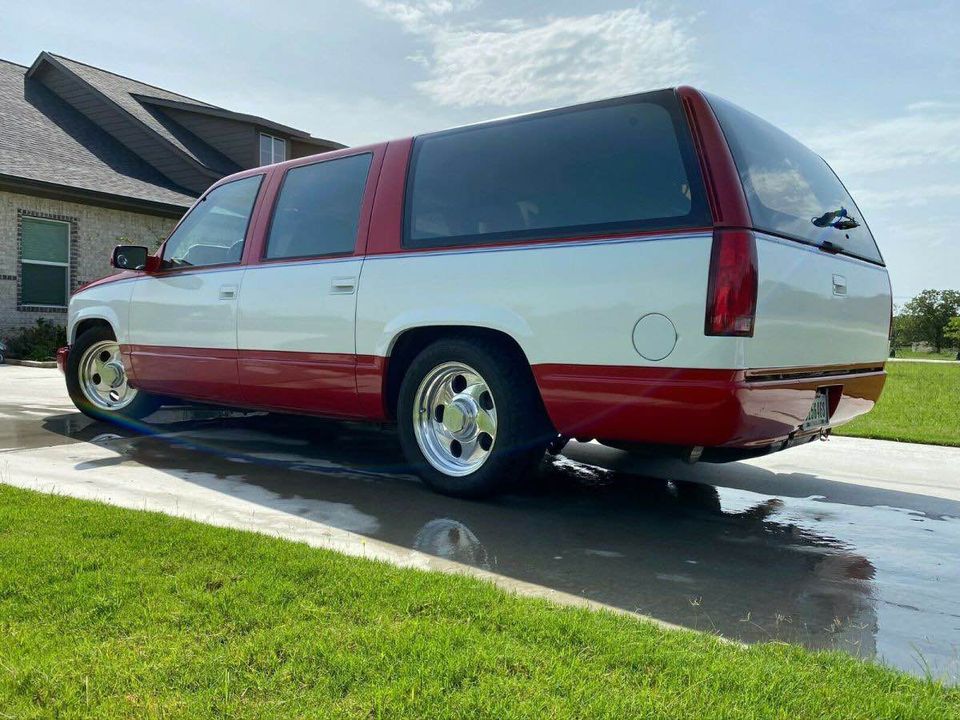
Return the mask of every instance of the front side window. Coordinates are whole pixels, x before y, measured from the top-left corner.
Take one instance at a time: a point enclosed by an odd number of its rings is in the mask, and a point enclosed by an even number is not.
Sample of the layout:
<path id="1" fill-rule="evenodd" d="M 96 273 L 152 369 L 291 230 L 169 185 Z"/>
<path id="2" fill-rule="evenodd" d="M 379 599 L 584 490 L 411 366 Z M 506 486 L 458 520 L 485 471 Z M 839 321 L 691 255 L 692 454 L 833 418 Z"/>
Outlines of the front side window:
<path id="1" fill-rule="evenodd" d="M 275 163 L 283 162 L 287 159 L 286 154 L 286 142 L 284 139 L 260 132 L 259 139 L 260 165 L 267 165 Z"/>
<path id="2" fill-rule="evenodd" d="M 69 246 L 70 224 L 65 222 L 27 217 L 21 217 L 21 305 L 66 307 L 69 295 Z"/>
<path id="3" fill-rule="evenodd" d="M 413 248 L 651 229 L 709 226 L 710 222 L 698 167 L 676 98 L 669 90 L 616 101 L 557 111 L 419 137 L 415 143 L 407 189 L 405 244 Z"/>
<path id="4" fill-rule="evenodd" d="M 729 102 L 713 96 L 708 96 L 728 144 L 742 182 L 754 225 L 759 229 L 818 245 L 828 242 L 848 254 L 877 263 L 883 263 L 878 248 L 853 199 L 831 168 L 820 156 L 775 126 Z"/>
<path id="5" fill-rule="evenodd" d="M 168 268 L 191 267 L 238 263 L 241 258 L 248 225 L 263 175 L 255 175 L 221 185 L 210 192 L 194 207 L 169 238 L 164 248 L 163 267 Z"/>
<path id="6" fill-rule="evenodd" d="M 265 258 L 270 259 L 308 257 L 352 253 L 355 248 L 361 203 L 372 156 L 367 153 L 293 168 L 286 173 L 275 208 L 268 239 Z"/>

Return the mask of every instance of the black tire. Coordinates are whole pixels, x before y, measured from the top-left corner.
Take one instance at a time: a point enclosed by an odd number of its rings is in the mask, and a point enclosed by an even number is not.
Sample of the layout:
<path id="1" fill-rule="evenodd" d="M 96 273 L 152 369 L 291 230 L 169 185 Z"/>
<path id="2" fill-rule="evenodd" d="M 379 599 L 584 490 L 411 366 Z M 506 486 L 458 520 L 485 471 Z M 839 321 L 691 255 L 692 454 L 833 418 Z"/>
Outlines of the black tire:
<path id="1" fill-rule="evenodd" d="M 96 343 L 117 340 L 108 327 L 96 326 L 82 333 L 71 348 L 68 356 L 65 375 L 68 392 L 72 401 L 79 410 L 90 417 L 102 421 L 120 423 L 126 419 L 140 419 L 149 415 L 160 407 L 161 401 L 155 396 L 139 391 L 134 399 L 126 406 L 117 410 L 110 410 L 99 407 L 89 400 L 83 392 L 79 375 L 81 360 L 85 352 Z"/>
<path id="2" fill-rule="evenodd" d="M 435 491 L 457 497 L 478 498 L 492 495 L 522 481 L 542 458 L 548 444 L 556 435 L 548 419 L 528 365 L 521 353 L 507 343 L 455 336 L 431 343 L 413 359 L 403 378 L 399 391 L 397 411 L 399 439 L 406 458 L 424 482 Z M 431 464 L 418 443 L 415 429 L 414 412 L 417 391 L 426 376 L 441 364 L 458 361 L 476 370 L 487 384 L 496 404 L 497 425 L 495 442 L 483 464 L 468 475 L 458 476 L 446 474 Z"/>

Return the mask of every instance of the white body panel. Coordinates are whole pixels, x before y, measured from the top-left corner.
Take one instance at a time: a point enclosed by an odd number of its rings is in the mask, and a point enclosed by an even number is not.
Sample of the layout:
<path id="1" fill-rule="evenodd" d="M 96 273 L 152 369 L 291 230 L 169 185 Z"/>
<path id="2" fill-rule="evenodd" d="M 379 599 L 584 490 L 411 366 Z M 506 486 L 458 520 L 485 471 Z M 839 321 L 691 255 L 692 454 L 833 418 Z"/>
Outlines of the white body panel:
<path id="1" fill-rule="evenodd" d="M 130 302 L 128 343 L 139 345 L 237 350 L 237 302 L 244 268 L 219 269 L 212 268 L 206 271 L 181 272 L 142 277 L 135 282 Z"/>
<path id="2" fill-rule="evenodd" d="M 757 246 L 759 273 L 759 289 L 754 337 L 746 342 L 745 366 L 754 368 L 865 363 L 884 363 L 889 353 L 889 322 L 891 307 L 890 282 L 885 268 L 849 257 L 829 254 L 818 249 L 795 242 L 757 234 Z"/>
<path id="3" fill-rule="evenodd" d="M 357 352 L 385 356 L 402 330 L 422 325 L 472 325 L 501 330 L 517 340 L 531 364 L 549 363 L 690 368 L 770 368 L 884 361 L 886 355 L 890 297 L 886 269 L 862 262 L 829 255 L 794 242 L 757 238 L 760 282 L 755 338 L 708 337 L 703 333 L 712 235 L 702 234 L 581 243 L 573 242 L 505 248 L 427 252 L 368 258 L 363 268 L 357 312 Z M 678 337 L 673 352 L 657 362 L 643 358 L 635 349 L 633 332 L 640 317 L 656 312 L 672 320 Z M 834 296 L 831 277 L 840 272 L 847 278 L 848 296 Z"/>
<path id="4" fill-rule="evenodd" d="M 679 338 L 668 364 L 685 367 L 731 367 L 738 357 L 738 340 L 703 337 L 706 285 L 712 238 L 705 234 L 591 242 L 575 242 L 486 249 L 425 252 L 368 258 L 363 267 L 357 314 L 357 347 L 360 354 L 387 355 L 395 338 L 405 329 L 422 325 L 474 325 L 504 331 L 519 343 L 531 364 L 552 363 L 615 365 L 651 365 L 636 352 L 632 340 L 635 323 L 647 313 L 663 313 L 677 326 Z"/>
<path id="5" fill-rule="evenodd" d="M 75 343 L 77 338 L 76 328 L 83 320 L 104 320 L 110 323 L 120 343 L 129 343 L 128 336 L 130 299 L 136 279 L 104 283 L 76 293 L 71 297 L 68 310 L 67 337 L 70 344 Z"/>
<path id="6" fill-rule="evenodd" d="M 299 352 L 351 354 L 355 352 L 354 326 L 356 305 L 356 290 L 362 262 L 358 257 L 333 261 L 306 261 L 301 263 L 267 264 L 249 267 L 244 278 L 239 302 L 238 341 L 240 350 L 263 350 Z"/>
<path id="7" fill-rule="evenodd" d="M 757 235 L 760 286 L 754 338 L 706 337 L 704 333 L 706 290 L 712 239 L 710 233 L 465 250 L 438 251 L 259 266 L 178 274 L 103 284 L 77 294 L 70 303 L 70 332 L 83 317 L 102 317 L 113 325 L 122 344 L 387 356 L 402 331 L 428 325 L 468 325 L 504 331 L 518 342 L 531 364 L 553 363 L 593 365 L 747 369 L 881 362 L 886 359 L 890 298 L 887 269 L 783 240 Z M 640 317 L 657 312 L 671 320 L 678 334 L 674 350 L 660 361 L 645 359 L 636 351 L 633 332 Z M 360 277 L 356 293 L 336 285 Z M 835 275 L 843 279 L 847 294 L 836 294 Z M 222 298 L 221 291 L 233 287 L 236 297 Z"/>

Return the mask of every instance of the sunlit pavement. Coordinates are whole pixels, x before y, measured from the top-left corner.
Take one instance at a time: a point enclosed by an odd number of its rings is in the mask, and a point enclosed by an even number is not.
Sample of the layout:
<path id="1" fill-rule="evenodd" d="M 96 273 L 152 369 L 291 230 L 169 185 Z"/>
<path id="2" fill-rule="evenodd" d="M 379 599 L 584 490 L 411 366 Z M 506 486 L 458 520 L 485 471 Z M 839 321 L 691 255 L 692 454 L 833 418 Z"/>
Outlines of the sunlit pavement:
<path id="1" fill-rule="evenodd" d="M 516 493 L 488 502 L 463 501 L 432 494 L 408 474 L 392 430 L 285 416 L 230 413 L 201 408 L 164 410 L 139 425 L 123 428 L 92 422 L 72 408 L 58 372 L 0 365 L 0 479 L 10 484 L 176 514 L 220 525 L 247 528 L 408 566 L 478 572 L 513 590 L 573 602 L 580 599 L 749 642 L 775 639 L 841 650 L 954 682 L 960 681 L 960 450 L 839 438 L 744 463 L 708 465 L 639 458 L 594 444 L 570 444 L 562 456 L 546 459 L 537 475 Z"/>

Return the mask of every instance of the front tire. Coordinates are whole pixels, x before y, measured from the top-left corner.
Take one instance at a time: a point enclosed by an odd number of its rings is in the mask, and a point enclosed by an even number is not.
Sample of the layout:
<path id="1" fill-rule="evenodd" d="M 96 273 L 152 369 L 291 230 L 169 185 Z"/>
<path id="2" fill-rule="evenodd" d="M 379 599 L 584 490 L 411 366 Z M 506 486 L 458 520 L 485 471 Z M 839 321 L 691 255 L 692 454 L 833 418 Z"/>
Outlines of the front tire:
<path id="1" fill-rule="evenodd" d="M 71 399 L 80 411 L 97 420 L 112 422 L 121 422 L 125 419 L 140 419 L 154 412 L 160 405 L 159 399 L 129 386 L 120 355 L 119 346 L 111 330 L 105 327 L 94 327 L 81 334 L 68 355 L 66 371 L 66 384 Z"/>
<path id="2" fill-rule="evenodd" d="M 397 411 L 399 436 L 405 456 L 428 486 L 443 494 L 474 498 L 491 495 L 522 479 L 542 457 L 547 444 L 554 435 L 525 360 L 520 353 L 505 344 L 486 342 L 483 347 L 467 338 L 449 338 L 430 344 L 414 358 L 401 383 Z"/>

